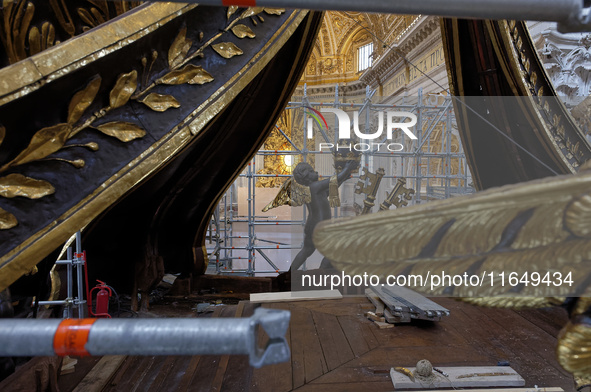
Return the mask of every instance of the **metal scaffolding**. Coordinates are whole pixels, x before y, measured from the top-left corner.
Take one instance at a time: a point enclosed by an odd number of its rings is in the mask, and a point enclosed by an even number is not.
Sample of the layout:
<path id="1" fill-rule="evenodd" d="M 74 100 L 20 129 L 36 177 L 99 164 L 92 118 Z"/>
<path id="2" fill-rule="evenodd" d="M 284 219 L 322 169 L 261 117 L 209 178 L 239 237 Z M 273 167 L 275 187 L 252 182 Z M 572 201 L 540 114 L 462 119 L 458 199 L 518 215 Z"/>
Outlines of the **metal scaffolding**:
<path id="1" fill-rule="evenodd" d="M 292 235 L 302 229 L 306 219 L 306 209 L 302 207 L 292 207 L 292 211 L 299 210 L 292 219 L 281 219 L 276 216 L 261 216 L 255 207 L 257 198 L 256 180 L 267 177 L 290 177 L 284 174 L 260 174 L 266 156 L 293 156 L 293 161 L 308 162 L 313 158 L 315 166 L 321 177 L 328 178 L 334 174 L 333 153 L 335 149 L 319 148 L 320 143 L 339 145 L 338 133 L 334 131 L 337 120 L 336 116 L 326 115 L 328 130 L 316 126 L 314 139 L 308 139 L 306 126 L 311 113 L 308 109 L 334 108 L 349 112 L 358 111 L 358 129 L 367 134 L 372 133 L 380 116 L 386 109 L 413 113 L 417 119 L 415 130 L 416 140 L 410 140 L 400 132 L 391 140 L 386 139 L 385 131 L 382 140 L 376 139 L 369 150 L 363 143 L 349 144 L 349 149 L 358 151 L 361 155 L 361 167 L 372 174 L 379 168 L 384 170 L 380 188 L 376 195 L 376 205 L 384 201 L 388 193 L 402 177 L 406 182 L 406 186 L 416 191 L 407 204 L 415 204 L 474 192 L 468 167 L 457 132 L 451 97 L 439 94 L 424 94 L 420 88 L 416 97 L 390 97 L 382 100 L 375 97 L 375 92 L 367 88 L 363 98 L 347 102 L 348 97 L 340 97 L 338 84 L 335 89 L 334 102 L 321 102 L 311 100 L 304 85 L 303 96 L 294 96 L 285 111 L 292 111 L 290 130 L 278 130 L 292 150 L 260 150 L 222 199 L 213 217 L 208 236 L 208 250 L 211 262 L 210 273 L 275 274 L 289 268 L 289 262 L 282 268 L 269 252 L 285 251 L 298 251 L 302 247 L 303 236 Z M 353 195 L 353 186 L 362 174 L 361 170 L 341 187 L 341 198 L 345 199 L 343 205 L 334 209 L 332 217 L 351 216 L 363 203 L 364 195 Z M 278 240 L 279 227 L 293 227 L 291 238 Z M 404 151 L 390 151 L 378 145 L 394 142 L 404 145 Z M 246 211 L 238 211 L 239 192 L 246 195 Z M 263 268 L 257 268 L 257 256 L 262 258 Z"/>

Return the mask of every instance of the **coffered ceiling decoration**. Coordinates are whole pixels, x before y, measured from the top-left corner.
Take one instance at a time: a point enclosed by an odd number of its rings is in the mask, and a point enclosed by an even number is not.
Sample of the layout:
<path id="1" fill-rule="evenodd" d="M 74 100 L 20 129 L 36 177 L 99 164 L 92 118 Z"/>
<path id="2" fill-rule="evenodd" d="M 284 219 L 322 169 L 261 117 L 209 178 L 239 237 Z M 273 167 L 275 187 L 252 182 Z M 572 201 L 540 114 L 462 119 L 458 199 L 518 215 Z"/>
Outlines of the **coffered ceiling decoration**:
<path id="1" fill-rule="evenodd" d="M 407 29 L 417 17 L 413 16 L 392 15 L 351 12 L 325 12 L 324 20 L 306 70 L 301 82 L 311 85 L 338 83 L 347 83 L 357 81 L 360 74 L 357 69 L 357 48 L 373 41 L 374 47 L 374 60 L 383 53 L 384 46 L 396 43 L 404 34 Z"/>

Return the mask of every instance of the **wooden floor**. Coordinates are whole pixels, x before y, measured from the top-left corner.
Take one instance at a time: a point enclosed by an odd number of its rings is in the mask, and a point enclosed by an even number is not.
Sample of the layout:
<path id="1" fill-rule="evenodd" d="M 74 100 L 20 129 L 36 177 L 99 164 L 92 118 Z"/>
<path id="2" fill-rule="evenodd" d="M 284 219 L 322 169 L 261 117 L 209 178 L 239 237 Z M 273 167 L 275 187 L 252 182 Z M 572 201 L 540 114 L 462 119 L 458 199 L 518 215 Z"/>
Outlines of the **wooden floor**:
<path id="1" fill-rule="evenodd" d="M 250 368 L 246 356 L 157 357 L 127 357 L 105 387 L 103 391 L 274 391 L 393 391 L 388 370 L 394 366 L 414 366 L 419 359 L 428 359 L 437 367 L 495 365 L 499 361 L 507 361 L 526 381 L 526 387 L 540 386 L 561 387 L 567 392 L 574 391 L 572 377 L 557 364 L 554 353 L 557 333 L 567 320 L 565 312 L 559 308 L 519 311 L 481 308 L 442 298 L 434 300 L 449 309 L 452 315 L 437 323 L 423 322 L 381 330 L 362 316 L 363 312 L 372 309 L 366 298 L 345 298 L 341 300 L 298 302 L 264 305 L 268 307 L 291 310 L 291 321 L 287 336 L 292 352 L 290 362 L 257 369 Z M 213 317 L 250 316 L 256 306 L 245 300 L 238 305 L 227 306 L 217 309 Z M 68 391 L 67 387 L 60 380 L 60 391 Z"/>

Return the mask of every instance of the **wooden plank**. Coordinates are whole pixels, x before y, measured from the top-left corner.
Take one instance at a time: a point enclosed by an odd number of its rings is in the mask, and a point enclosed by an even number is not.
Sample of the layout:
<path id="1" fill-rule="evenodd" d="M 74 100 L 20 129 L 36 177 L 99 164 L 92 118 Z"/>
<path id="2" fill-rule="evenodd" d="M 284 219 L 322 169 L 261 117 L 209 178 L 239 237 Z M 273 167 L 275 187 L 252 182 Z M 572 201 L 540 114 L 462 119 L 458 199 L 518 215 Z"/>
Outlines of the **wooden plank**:
<path id="1" fill-rule="evenodd" d="M 374 321 L 374 322 L 378 327 L 380 329 L 389 329 L 394 328 L 394 324 L 387 323 L 379 321 Z"/>
<path id="2" fill-rule="evenodd" d="M 502 349 L 505 354 L 496 358 L 506 360 L 521 374 L 527 374 L 531 378 L 535 380 L 537 385 L 556 385 L 564 388 L 568 385 L 557 381 L 557 376 L 572 377 L 562 369 L 556 360 L 555 353 L 556 339 L 512 310 L 508 309 L 487 309 L 470 306 L 463 306 L 461 310 L 469 316 L 469 322 L 466 338 L 475 338 L 482 345 L 490 344 L 490 336 L 494 336 L 495 341 L 492 350 Z M 474 315 L 481 319 L 475 321 Z M 477 321 L 478 328 L 473 324 Z"/>
<path id="3" fill-rule="evenodd" d="M 365 314 L 366 318 L 367 318 L 373 321 L 378 321 L 383 323 L 387 320 L 383 317 L 381 316 L 379 316 L 375 313 L 370 311 Z"/>
<path id="4" fill-rule="evenodd" d="M 229 358 L 228 368 L 231 371 L 226 371 L 222 385 L 222 391 L 248 391 L 253 384 L 253 376 L 254 370 L 249 363 L 249 359 L 247 355 L 234 355 Z M 253 315 L 256 305 L 252 304 L 246 299 L 242 317 L 249 317 Z M 291 374 L 290 372 L 288 381 L 291 386 Z"/>
<path id="5" fill-rule="evenodd" d="M 320 300 L 341 299 L 342 297 L 341 293 L 337 290 L 309 290 L 307 291 L 279 292 L 263 293 L 254 293 L 250 295 L 250 302 L 253 303 L 282 302 L 307 301 L 314 300 Z"/>
<path id="6" fill-rule="evenodd" d="M 258 369 L 253 369 L 252 374 L 251 391 L 261 391 L 284 392 L 290 391 L 292 388 L 292 381 L 293 377 L 292 364 L 291 358 L 288 362 L 268 366 Z M 275 309 L 289 309 L 289 305 L 284 303 L 277 303 L 275 304 L 268 304 L 264 307 Z M 287 329 L 286 338 L 289 343 L 291 339 L 291 326 Z M 224 390 L 233 391 L 231 385 L 227 385 L 224 382 Z M 262 330 L 261 329 L 258 339 L 261 339 Z M 260 340 L 260 342 L 266 344 L 266 341 Z"/>
<path id="7" fill-rule="evenodd" d="M 319 377 L 328 371 L 326 363 L 321 347 L 319 339 L 311 312 L 307 309 L 294 305 L 290 307 L 291 313 L 291 340 L 290 345 L 292 352 L 292 376 L 293 388 L 299 387 Z"/>
<path id="8" fill-rule="evenodd" d="M 141 356 L 137 356 L 137 362 L 127 368 L 120 384 L 113 390 L 125 392 L 129 392 L 135 388 L 137 384 L 136 380 L 140 378 L 145 368 L 149 366 L 150 362 L 150 357 Z"/>
<path id="9" fill-rule="evenodd" d="M 553 308 L 527 309 L 515 310 L 515 312 L 545 331 L 553 337 L 556 338 L 569 319 L 566 309 L 559 307 L 551 307 Z"/>
<path id="10" fill-rule="evenodd" d="M 99 361 L 81 381 L 72 392 L 98 392 L 102 391 L 109 381 L 117 371 L 127 357 L 123 355 L 112 355 L 108 356 L 103 356 Z"/>
<path id="11" fill-rule="evenodd" d="M 564 392 L 564 389 L 557 387 L 540 387 L 536 388 L 504 388 L 498 389 L 500 388 L 488 389 L 470 389 L 469 392 Z M 449 392 L 449 388 L 448 390 L 430 390 L 414 391 L 417 392 Z"/>
<path id="12" fill-rule="evenodd" d="M 402 313 L 402 317 L 400 317 L 394 316 L 388 308 L 387 307 L 384 311 L 384 317 L 387 322 L 392 324 L 399 323 L 407 323 L 411 321 L 411 319 L 409 313 Z"/>
<path id="13" fill-rule="evenodd" d="M 516 371 L 509 367 L 505 366 L 484 366 L 480 367 L 438 367 L 442 372 L 447 373 L 447 377 L 433 371 L 433 380 L 422 382 L 419 380 L 411 380 L 408 376 L 397 371 L 392 368 L 390 374 L 392 381 L 395 390 L 404 389 L 424 389 L 447 388 L 486 387 L 521 387 L 525 385 L 525 381 Z M 415 367 L 408 368 L 414 375 Z"/>
<path id="14" fill-rule="evenodd" d="M 222 355 L 217 369 L 216 374 L 212 383 L 211 391 L 220 391 L 221 389 L 224 377 L 228 364 L 230 356 L 228 355 Z M 244 309 L 245 303 L 244 301 L 240 301 L 237 307 L 235 312 L 234 317 L 238 318 L 241 317 Z"/>
<path id="15" fill-rule="evenodd" d="M 195 374 L 195 371 L 198 365 L 201 358 L 200 356 L 193 356 L 177 388 L 177 391 L 186 391 L 191 383 L 193 378 Z"/>
<path id="16" fill-rule="evenodd" d="M 381 300 L 379 296 L 370 289 L 366 287 L 365 291 L 365 295 L 376 308 L 375 313 L 380 316 L 382 316 L 384 312 L 385 305 L 384 304 Z"/>
<path id="17" fill-rule="evenodd" d="M 217 355 L 202 355 L 196 368 L 194 371 L 194 375 L 191 382 L 186 391 L 212 391 L 212 386 L 220 369 L 220 363 L 223 356 Z M 217 307 L 212 316 L 213 317 L 219 317 L 224 318 L 233 317 L 236 311 L 236 306 L 223 306 L 218 309 Z M 177 391 L 181 391 L 180 387 Z"/>
<path id="18" fill-rule="evenodd" d="M 149 360 L 147 366 L 142 366 L 142 371 L 140 375 L 134 380 L 135 384 L 128 392 L 136 392 L 140 388 L 145 389 L 144 387 L 146 384 L 146 379 L 147 375 L 151 372 L 154 367 L 159 368 L 158 364 L 162 357 L 151 356 L 146 358 Z"/>
<path id="19" fill-rule="evenodd" d="M 324 357 L 329 370 L 332 370 L 355 357 L 351 348 L 336 316 L 319 312 L 311 312 L 316 326 Z"/>
<path id="20" fill-rule="evenodd" d="M 172 368 L 173 368 L 176 362 L 176 357 L 168 356 L 164 360 L 158 373 L 152 382 L 147 392 L 157 392 L 162 390 L 161 386 Z"/>
<path id="21" fill-rule="evenodd" d="M 348 392 L 371 391 L 392 391 L 392 385 L 390 381 L 385 382 L 374 382 L 368 383 L 354 382 L 344 383 L 318 384 L 308 384 L 294 390 L 298 392 Z"/>
<path id="22" fill-rule="evenodd" d="M 112 379 L 104 390 L 107 391 L 115 390 L 123 378 L 127 371 L 130 366 L 135 363 L 140 359 L 135 356 L 128 356 L 116 373 Z"/>
<path id="23" fill-rule="evenodd" d="M 272 290 L 273 282 L 274 278 L 270 277 L 233 276 L 219 275 L 210 275 L 206 274 L 202 275 L 194 276 L 191 286 L 193 292 L 198 292 L 201 290 L 215 288 L 219 292 L 250 293 L 264 293 Z"/>
<path id="24" fill-rule="evenodd" d="M 371 327 L 367 323 L 363 322 L 357 318 L 352 316 L 338 316 L 337 318 L 346 337 L 355 357 L 358 357 L 379 346 L 378 343 L 373 334 L 369 329 Z"/>

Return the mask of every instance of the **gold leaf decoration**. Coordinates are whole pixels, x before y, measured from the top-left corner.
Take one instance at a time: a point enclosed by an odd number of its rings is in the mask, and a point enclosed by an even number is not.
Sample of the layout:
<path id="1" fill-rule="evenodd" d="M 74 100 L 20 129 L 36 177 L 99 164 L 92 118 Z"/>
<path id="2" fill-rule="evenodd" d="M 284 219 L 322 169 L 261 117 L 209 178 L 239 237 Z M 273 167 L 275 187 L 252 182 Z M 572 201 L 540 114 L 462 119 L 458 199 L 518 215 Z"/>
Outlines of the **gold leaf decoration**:
<path id="1" fill-rule="evenodd" d="M 84 112 L 88 107 L 93 102 L 100 87 L 101 81 L 101 77 L 97 74 L 93 79 L 84 89 L 80 91 L 75 94 L 70 102 L 68 109 L 68 117 L 67 121 L 69 124 L 73 124 L 78 121 Z"/>
<path id="2" fill-rule="evenodd" d="M 241 38 L 241 39 L 246 37 L 251 38 L 255 38 L 256 36 L 254 32 L 247 26 L 243 24 L 240 24 L 235 26 L 231 29 L 234 34 L 239 38 Z"/>
<path id="3" fill-rule="evenodd" d="M 151 93 L 140 101 L 154 111 L 163 112 L 170 108 L 178 108 L 181 106 L 174 96 L 168 95 L 164 95 L 156 93 Z"/>
<path id="4" fill-rule="evenodd" d="M 135 91 L 137 87 L 137 72 L 138 71 L 134 70 L 128 73 L 120 75 L 114 87 L 110 93 L 110 105 L 112 109 L 120 107 L 126 104 Z"/>
<path id="5" fill-rule="evenodd" d="M 18 223 L 16 217 L 12 214 L 0 208 L 0 230 L 4 230 L 9 229 L 17 225 Z"/>
<path id="6" fill-rule="evenodd" d="M 537 74 L 536 72 L 532 72 L 530 76 L 530 81 L 533 86 L 535 86 L 537 83 Z"/>
<path id="7" fill-rule="evenodd" d="M 588 377 L 591 372 L 591 325 L 582 322 L 578 324 L 576 318 L 574 323 L 569 322 L 561 332 L 558 337 L 557 352 L 558 361 L 562 367 L 577 377 Z"/>
<path id="8" fill-rule="evenodd" d="M 0 196 L 8 198 L 13 198 L 19 196 L 31 199 L 38 199 L 54 193 L 55 189 L 49 182 L 42 180 L 38 180 L 19 174 L 14 173 L 1 178 L 0 179 Z"/>
<path id="9" fill-rule="evenodd" d="M 233 43 L 231 42 L 225 42 L 223 43 L 216 44 L 211 46 L 218 54 L 227 59 L 231 58 L 237 55 L 242 55 L 243 53 L 244 52 Z"/>
<path id="10" fill-rule="evenodd" d="M 15 39 L 17 40 L 17 52 L 22 59 L 27 57 L 25 49 L 26 32 L 29 30 L 30 23 L 33 17 L 35 9 L 34 4 L 30 2 L 28 2 L 23 16 L 20 22 L 20 27 L 19 31 L 13 31 Z"/>
<path id="11" fill-rule="evenodd" d="M 189 64 L 179 70 L 172 71 L 167 74 L 158 80 L 157 83 L 171 85 L 176 85 L 188 83 L 193 84 L 202 84 L 210 82 L 214 80 L 212 75 L 210 74 L 200 66 L 196 66 L 192 64 Z"/>
<path id="12" fill-rule="evenodd" d="M 55 29 L 51 23 L 45 22 L 42 26 L 42 29 L 41 33 L 36 26 L 33 26 L 29 32 L 29 52 L 31 56 L 45 50 L 50 47 L 54 46 L 55 40 Z"/>
<path id="13" fill-rule="evenodd" d="M 81 159 L 71 160 L 64 159 L 58 158 L 53 158 L 53 160 L 64 162 L 70 164 L 76 168 L 79 169 L 84 167 L 85 165 L 85 161 Z"/>
<path id="14" fill-rule="evenodd" d="M 244 19 L 258 14 L 264 10 L 264 7 L 249 7 L 248 9 L 244 11 L 240 17 L 240 19 Z"/>
<path id="15" fill-rule="evenodd" d="M 175 39 L 168 52 L 168 61 L 170 68 L 175 68 L 180 65 L 185 58 L 192 44 L 191 40 L 186 39 L 186 27 L 183 27 Z"/>
<path id="16" fill-rule="evenodd" d="M 37 53 L 41 52 L 41 36 L 39 30 L 36 26 L 33 26 L 29 32 L 29 51 L 31 55 L 37 54 Z"/>
<path id="17" fill-rule="evenodd" d="M 199 73 L 192 78 L 188 83 L 191 84 L 196 85 L 194 84 L 202 85 L 210 82 L 214 80 L 214 77 L 206 71 L 202 70 L 203 71 Z"/>
<path id="18" fill-rule="evenodd" d="M 566 299 L 566 297 L 522 297 L 516 296 L 512 297 L 508 296 L 506 297 L 484 297 L 464 298 L 460 298 L 461 301 L 474 305 L 489 307 L 502 308 L 522 309 L 527 308 L 541 308 L 561 305 Z"/>
<path id="19" fill-rule="evenodd" d="M 53 9 L 54 13 L 58 20 L 62 28 L 71 36 L 75 36 L 75 26 L 69 13 L 64 0 L 61 0 L 61 7 L 57 0 L 49 0 L 50 5 Z"/>
<path id="20" fill-rule="evenodd" d="M 140 138 L 145 136 L 146 131 L 134 124 L 120 121 L 115 121 L 117 122 L 113 122 L 102 124 L 96 127 L 99 131 L 105 134 L 116 138 L 123 142 L 128 142 L 135 139 Z"/>
<path id="21" fill-rule="evenodd" d="M 567 229 L 576 236 L 589 238 L 591 235 L 591 226 L 588 225 L 591 221 L 591 195 L 586 194 L 579 197 L 568 206 L 564 215 L 564 222 Z"/>
<path id="22" fill-rule="evenodd" d="M 285 11 L 285 9 L 279 8 L 264 8 L 264 12 L 270 15 L 280 15 L 284 13 Z"/>
<path id="23" fill-rule="evenodd" d="M 0 145 L 1 145 L 5 137 L 6 131 L 5 127 L 1 125 L 0 126 Z"/>
<path id="24" fill-rule="evenodd" d="M 89 11 L 83 8 L 78 8 L 77 12 L 80 17 L 85 23 L 91 27 L 96 27 L 97 23 L 92 16 Z"/>
<path id="25" fill-rule="evenodd" d="M 239 7 L 237 6 L 229 6 L 227 12 L 227 19 L 229 20 L 230 17 L 237 11 Z"/>
<path id="26" fill-rule="evenodd" d="M 9 166 L 14 166 L 19 165 L 44 158 L 62 148 L 66 141 L 68 136 L 72 129 L 70 124 L 64 123 L 53 126 L 44 128 L 38 131 L 32 138 L 27 148 L 23 151 L 12 161 L 0 169 L 4 169 Z"/>

